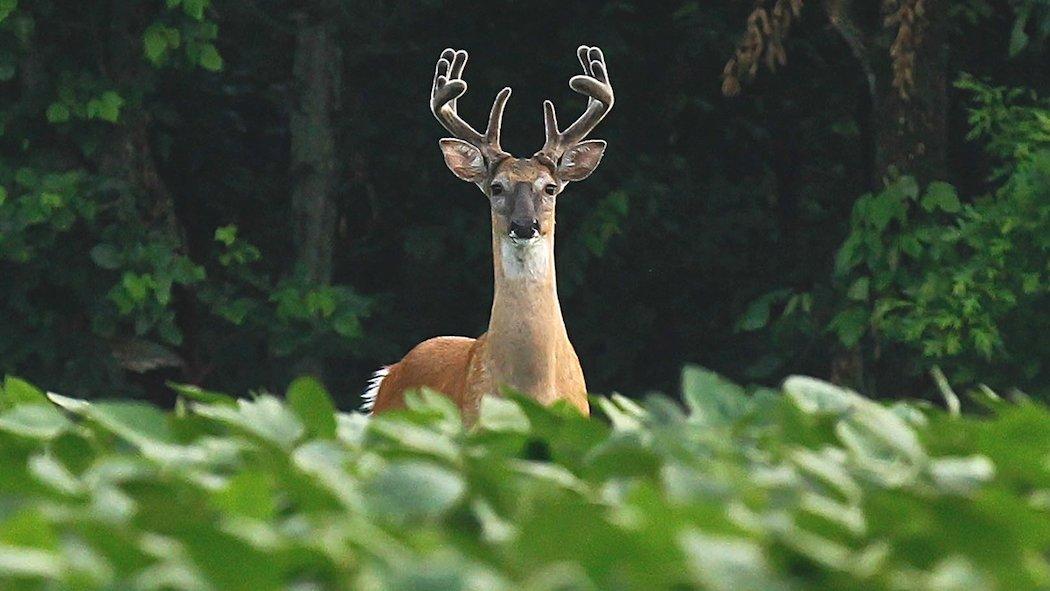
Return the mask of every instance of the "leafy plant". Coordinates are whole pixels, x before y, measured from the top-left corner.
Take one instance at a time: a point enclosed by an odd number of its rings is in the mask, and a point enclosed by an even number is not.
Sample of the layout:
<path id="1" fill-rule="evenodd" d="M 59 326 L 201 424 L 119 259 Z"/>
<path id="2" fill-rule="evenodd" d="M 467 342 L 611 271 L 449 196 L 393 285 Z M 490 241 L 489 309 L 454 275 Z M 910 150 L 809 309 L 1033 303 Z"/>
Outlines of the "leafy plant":
<path id="1" fill-rule="evenodd" d="M 87 402 L 43 392 L 20 380 L 7 377 L 0 400 L 0 585 L 5 589 L 599 589 L 1045 589 L 1048 579 L 1050 472 L 1044 458 L 1050 446 L 1050 410 L 1023 398 L 1008 404 L 984 389 L 985 417 L 957 416 L 921 403 L 878 404 L 853 393 L 810 378 L 792 377 L 778 390 L 746 390 L 696 366 L 683 373 L 685 409 L 659 395 L 640 405 L 617 395 L 593 400 L 603 418 L 583 418 L 567 406 L 543 407 L 523 398 L 486 399 L 477 428 L 465 429 L 449 400 L 427 391 L 411 399 L 408 410 L 373 418 L 336 412 L 321 385 L 309 378 L 294 381 L 284 401 L 265 392 L 245 401 L 187 386 L 174 386 L 181 396 L 174 413 L 136 402 Z"/>
<path id="2" fill-rule="evenodd" d="M 186 75 L 197 82 L 222 70 L 224 62 L 215 44 L 219 30 L 210 0 L 168 0 L 98 8 L 49 2 L 0 4 L 0 73 L 19 86 L 19 92 L 7 93 L 0 103 L 5 154 L 0 163 L 0 263 L 4 268 L 1 368 L 49 375 L 49 384 L 85 396 L 104 390 L 127 395 L 137 391 L 135 374 L 178 368 L 183 379 L 200 381 L 224 361 L 223 344 L 235 332 L 241 348 L 264 351 L 264 358 L 295 359 L 318 350 L 328 355 L 349 355 L 361 336 L 360 324 L 370 302 L 345 286 L 306 285 L 295 269 L 264 265 L 261 250 L 239 236 L 236 224 L 219 225 L 210 214 L 202 227 L 216 239 L 194 243 L 175 202 L 183 198 L 161 172 L 170 152 L 171 134 L 159 130 L 176 119 L 163 85 Z M 49 41 L 64 36 L 75 52 Z"/>
<path id="3" fill-rule="evenodd" d="M 880 192 L 860 196 L 853 206 L 849 233 L 836 255 L 833 292 L 824 292 L 817 305 L 828 318 L 823 328 L 845 347 L 853 347 L 869 336 L 877 345 L 896 342 L 918 351 L 923 361 L 915 368 L 923 373 L 936 364 L 946 367 L 957 381 L 973 383 L 993 362 L 1012 371 L 1002 377 L 1042 390 L 1046 373 L 1044 354 L 1050 318 L 1044 313 L 1050 294 L 1047 262 L 1050 258 L 1050 111 L 1045 102 L 1021 90 L 992 87 L 966 75 L 956 85 L 973 94 L 975 103 L 969 113 L 972 140 L 986 139 L 986 150 L 998 161 L 991 179 L 998 186 L 989 193 L 964 200 L 949 183 L 934 182 L 923 188 L 911 177 L 896 178 Z M 813 298 L 813 294 L 778 289 L 755 300 L 737 325 L 741 330 L 757 330 L 770 323 L 772 305 L 782 305 L 782 320 L 806 308 L 797 306 L 796 298 Z"/>

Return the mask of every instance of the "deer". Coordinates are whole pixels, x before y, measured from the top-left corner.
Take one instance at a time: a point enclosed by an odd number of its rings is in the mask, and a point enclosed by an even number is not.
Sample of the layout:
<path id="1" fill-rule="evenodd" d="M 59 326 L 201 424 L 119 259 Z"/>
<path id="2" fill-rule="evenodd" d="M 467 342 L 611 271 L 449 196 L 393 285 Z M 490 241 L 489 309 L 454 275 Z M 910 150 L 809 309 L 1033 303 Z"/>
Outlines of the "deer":
<path id="1" fill-rule="evenodd" d="M 582 45 L 576 51 L 584 73 L 570 78 L 569 87 L 588 98 L 584 113 L 563 131 L 559 130 L 554 103 L 549 100 L 543 102 L 545 144 L 531 158 L 516 158 L 501 148 L 500 135 L 503 113 L 512 89 L 504 87 L 495 97 L 484 134 L 476 130 L 459 115 L 456 101 L 468 91 L 463 74 L 469 56 L 465 50 L 444 49 L 436 64 L 430 100 L 432 114 L 453 137 L 438 140 L 446 165 L 457 178 L 475 184 L 489 201 L 491 212 L 491 238 L 494 273 L 494 293 L 488 330 L 477 338 L 442 336 L 421 342 L 398 362 L 380 369 L 372 376 L 363 398 L 362 410 L 375 414 L 405 407 L 405 392 L 427 388 L 449 397 L 459 409 L 464 423 L 473 424 L 479 417 L 481 402 L 486 396 L 500 396 L 503 388 L 510 388 L 547 406 L 563 399 L 586 415 L 590 414 L 583 369 L 567 334 L 557 293 L 554 253 L 555 208 L 557 199 L 569 182 L 583 181 L 595 171 L 606 149 L 606 141 L 586 138 L 613 107 L 614 97 L 603 53 L 599 48 Z"/>

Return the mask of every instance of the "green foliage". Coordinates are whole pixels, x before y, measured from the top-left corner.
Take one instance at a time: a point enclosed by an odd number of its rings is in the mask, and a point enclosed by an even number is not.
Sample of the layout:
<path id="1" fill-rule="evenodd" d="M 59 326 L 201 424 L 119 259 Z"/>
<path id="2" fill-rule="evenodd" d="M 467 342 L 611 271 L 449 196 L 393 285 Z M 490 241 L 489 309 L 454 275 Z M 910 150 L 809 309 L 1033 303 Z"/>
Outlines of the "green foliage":
<path id="1" fill-rule="evenodd" d="M 1050 5 L 1044 0 L 1009 0 L 1008 5 L 1011 18 L 1007 44 L 1008 57 L 1014 58 L 1025 52 L 1036 52 L 1044 48 L 1046 40 L 1050 37 Z M 997 15 L 997 9 L 1001 12 L 1003 7 L 994 5 L 986 0 L 962 0 L 951 4 L 949 11 L 952 17 L 962 20 L 972 25 L 980 24 Z"/>
<path id="2" fill-rule="evenodd" d="M 1044 313 L 1050 291 L 1046 262 L 1050 256 L 1050 108 L 1016 104 L 1021 92 L 991 88 L 965 76 L 958 85 L 975 93 L 976 105 L 970 110 L 971 138 L 990 137 L 989 151 L 1003 162 L 995 174 L 1001 185 L 991 193 L 962 204 L 953 186 L 940 182 L 931 183 L 921 195 L 913 179 L 903 177 L 878 194 L 861 197 L 854 207 L 851 232 L 838 254 L 835 271 L 844 284 L 851 284 L 847 299 L 855 301 L 835 318 L 851 317 L 853 330 L 838 334 L 847 345 L 870 326 L 879 336 L 917 347 L 930 363 L 949 364 L 958 380 L 974 381 L 983 362 L 994 358 L 1011 363 L 1024 383 L 1038 383 L 1046 375 L 1039 343 L 1050 326 Z"/>
<path id="3" fill-rule="evenodd" d="M 104 10 L 51 2 L 0 4 L 0 70 L 8 63 L 20 92 L 7 93 L 0 103 L 6 156 L 0 161 L 0 261 L 3 271 L 0 367 L 49 374 L 49 385 L 82 395 L 133 392 L 128 374 L 179 368 L 187 374 L 205 374 L 222 354 L 197 357 L 203 343 L 222 344 L 214 335 L 236 336 L 277 358 L 293 358 L 320 348 L 327 354 L 346 354 L 360 335 L 360 322 L 369 302 L 346 287 L 303 286 L 294 269 L 266 267 L 259 249 L 240 237 L 228 217 L 209 218 L 205 231 L 215 233 L 216 243 L 193 242 L 175 207 L 181 197 L 160 174 L 172 143 L 170 132 L 157 130 L 174 121 L 172 101 L 161 89 L 181 75 L 195 82 L 223 69 L 224 61 L 215 45 L 219 30 L 208 0 L 133 3 Z"/>
<path id="4" fill-rule="evenodd" d="M 486 399 L 477 428 L 465 429 L 446 398 L 427 392 L 410 400 L 409 409 L 375 418 L 336 412 L 325 390 L 312 378 L 294 381 L 286 403 L 268 394 L 237 401 L 184 386 L 178 409 L 168 414 L 141 403 L 81 401 L 52 394 L 47 400 L 26 383 L 8 377 L 0 401 L 0 580 L 3 589 L 487 589 L 761 589 L 1026 590 L 1050 586 L 1047 564 L 1050 410 L 1028 400 L 1006 403 L 986 391 L 981 397 L 989 411 L 982 417 L 952 416 L 926 405 L 903 402 L 887 407 L 812 378 L 790 377 L 781 391 L 747 391 L 706 370 L 690 366 L 682 375 L 686 410 L 658 395 L 640 405 L 620 397 L 594 399 L 604 418 L 585 419 L 566 406 L 545 408 L 525 398 Z"/>
<path id="5" fill-rule="evenodd" d="M 955 83 L 956 87 L 968 93 L 973 99 L 967 114 L 970 131 L 966 139 L 983 141 L 986 150 L 1000 162 L 1001 166 L 993 173 L 996 178 L 1006 176 L 1050 147 L 1050 99 L 1040 99 L 1033 90 L 996 86 L 964 73 Z"/>
<path id="6" fill-rule="evenodd" d="M 1050 295 L 1050 106 L 1024 90 L 993 87 L 964 75 L 956 86 L 973 94 L 974 103 L 969 112 L 972 140 L 985 140 L 985 148 L 996 161 L 992 179 L 997 185 L 990 193 L 963 200 L 951 183 L 933 182 L 923 189 L 910 177 L 897 178 L 878 193 L 862 195 L 853 206 L 849 233 L 836 254 L 834 273 L 836 292 L 824 295 L 819 307 L 832 310 L 826 328 L 843 346 L 854 347 L 868 335 L 877 343 L 900 343 L 922 354 L 915 370 L 924 372 L 936 364 L 947 368 L 956 380 L 972 384 L 991 363 L 1010 370 L 1002 376 L 1004 382 L 1014 381 L 1042 391 L 1046 381 L 1045 352 L 1050 319 L 1045 312 Z M 800 295 L 780 289 L 755 300 L 737 325 L 741 330 L 756 330 L 768 325 L 772 305 Z M 780 319 L 788 318 L 796 310 L 789 300 Z"/>
<path id="7" fill-rule="evenodd" d="M 189 64 L 198 65 L 209 72 L 216 72 L 222 69 L 223 61 L 213 42 L 218 37 L 218 26 L 205 18 L 205 11 L 210 4 L 210 0 L 188 0 L 181 2 L 167 2 L 167 8 L 174 9 L 181 5 L 183 11 L 190 19 L 176 18 L 169 12 L 166 18 L 156 20 L 147 27 L 142 35 L 142 44 L 145 56 L 154 67 L 161 67 L 179 59 L 175 51 L 182 49 L 182 55 Z"/>
<path id="8" fill-rule="evenodd" d="M 1010 37 L 1009 50 L 1011 57 L 1017 55 L 1032 45 L 1042 46 L 1050 36 L 1050 5 L 1044 0 L 1013 0 L 1014 8 L 1016 15 Z"/>

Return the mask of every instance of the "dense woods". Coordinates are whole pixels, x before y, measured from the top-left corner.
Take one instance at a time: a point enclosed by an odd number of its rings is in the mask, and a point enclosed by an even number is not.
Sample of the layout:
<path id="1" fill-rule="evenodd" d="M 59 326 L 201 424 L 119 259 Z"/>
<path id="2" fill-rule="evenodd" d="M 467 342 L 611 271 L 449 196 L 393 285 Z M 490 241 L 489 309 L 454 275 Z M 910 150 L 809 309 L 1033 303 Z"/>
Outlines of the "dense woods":
<path id="1" fill-rule="evenodd" d="M 445 134 L 429 114 L 426 99 L 435 59 L 447 45 L 471 50 L 471 89 L 460 108 L 477 121 L 499 87 L 514 86 L 502 133 L 507 150 L 528 156 L 541 145 L 543 98 L 579 110 L 583 102 L 565 86 L 580 42 L 603 47 L 617 86 L 617 107 L 595 134 L 611 145 L 597 175 L 565 194 L 559 210 L 558 283 L 568 328 L 593 392 L 675 391 L 681 365 L 696 362 L 740 381 L 771 384 L 795 372 L 821 376 L 877 397 L 935 396 L 934 367 L 960 387 L 980 382 L 1046 396 L 1050 172 L 1050 71 L 1047 66 L 1050 7 L 1037 0 L 759 0 L 752 2 L 430 2 L 416 3 L 183 0 L 81 3 L 0 1 L 0 370 L 80 398 L 127 396 L 171 404 L 167 380 L 242 393 L 258 388 L 280 391 L 295 374 L 320 376 L 343 408 L 352 408 L 370 372 L 425 338 L 441 334 L 477 335 L 486 328 L 492 280 L 487 207 L 445 170 L 436 141 Z"/>

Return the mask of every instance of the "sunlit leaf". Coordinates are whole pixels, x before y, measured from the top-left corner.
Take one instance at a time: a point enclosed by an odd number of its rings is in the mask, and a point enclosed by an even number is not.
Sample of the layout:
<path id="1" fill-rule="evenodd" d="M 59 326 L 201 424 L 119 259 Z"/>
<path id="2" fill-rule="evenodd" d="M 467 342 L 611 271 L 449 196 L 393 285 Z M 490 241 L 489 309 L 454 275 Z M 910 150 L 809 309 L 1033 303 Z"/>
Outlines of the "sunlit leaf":
<path id="1" fill-rule="evenodd" d="M 0 408 L 8 408 L 24 404 L 47 404 L 47 399 L 44 393 L 39 389 L 25 381 L 11 375 L 7 375 L 4 379 L 2 390 L 0 390 Z"/>
<path id="2" fill-rule="evenodd" d="M 0 414 L 0 430 L 27 437 L 49 440 L 54 438 L 72 425 L 58 410 L 49 406 L 34 404 L 21 405 Z"/>
<path id="3" fill-rule="evenodd" d="M 381 471 L 365 485 L 365 494 L 369 508 L 377 515 L 391 520 L 409 520 L 435 518 L 441 515 L 459 500 L 465 489 L 464 483 L 455 473 L 433 465 L 416 462 L 393 463 Z"/>

